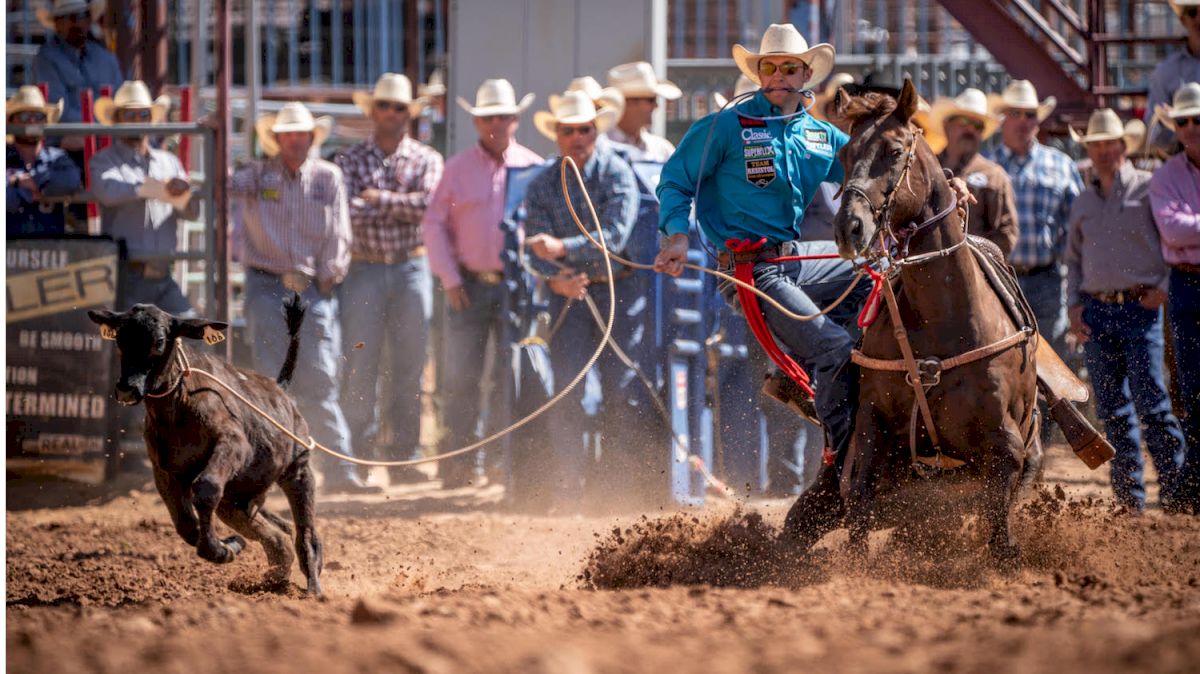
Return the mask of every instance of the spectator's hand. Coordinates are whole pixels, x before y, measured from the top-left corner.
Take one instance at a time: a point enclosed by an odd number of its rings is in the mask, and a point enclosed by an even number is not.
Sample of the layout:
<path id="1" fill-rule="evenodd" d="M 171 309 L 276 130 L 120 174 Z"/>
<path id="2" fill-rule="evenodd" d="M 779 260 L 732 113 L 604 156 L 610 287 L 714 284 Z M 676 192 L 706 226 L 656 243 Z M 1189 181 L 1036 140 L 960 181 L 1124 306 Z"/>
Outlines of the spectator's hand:
<path id="1" fill-rule="evenodd" d="M 367 188 L 359 193 L 359 197 L 364 201 L 370 204 L 377 204 L 380 199 L 380 190 L 373 188 Z"/>
<path id="2" fill-rule="evenodd" d="M 469 297 L 464 287 L 460 285 L 452 288 L 445 288 L 444 293 L 448 304 L 453 311 L 460 312 L 470 307 L 470 302 Z"/>
<path id="3" fill-rule="evenodd" d="M 688 234 L 673 234 L 663 245 L 654 262 L 654 270 L 678 277 L 683 271 L 683 265 L 686 261 L 689 248 Z"/>
<path id="4" fill-rule="evenodd" d="M 564 269 L 556 276 L 549 279 L 548 283 L 552 291 L 561 296 L 575 300 L 582 300 L 586 294 L 589 281 L 588 277 L 581 273 L 576 273 L 571 270 Z"/>
<path id="5" fill-rule="evenodd" d="M 955 194 L 957 203 L 960 208 L 977 203 L 977 199 L 969 190 L 967 184 L 960 177 L 955 177 L 950 179 L 949 183 Z"/>
<path id="6" fill-rule="evenodd" d="M 187 180 L 180 178 L 172 178 L 165 186 L 166 191 L 172 196 L 178 196 L 189 191 L 191 187 L 189 182 Z"/>
<path id="7" fill-rule="evenodd" d="M 41 194 L 37 185 L 28 173 L 24 173 L 19 176 L 16 183 L 18 187 L 26 189 L 31 193 L 33 200 L 40 200 Z"/>
<path id="8" fill-rule="evenodd" d="M 1156 310 L 1162 306 L 1167 299 L 1167 293 L 1160 288 L 1156 287 L 1148 289 L 1138 303 L 1147 310 Z"/>
<path id="9" fill-rule="evenodd" d="M 1091 332 L 1089 327 L 1083 322 L 1083 306 L 1076 306 L 1069 309 L 1070 328 L 1070 332 L 1073 336 L 1077 344 L 1081 345 L 1089 341 Z"/>
<path id="10" fill-rule="evenodd" d="M 317 283 L 317 288 L 320 295 L 325 298 L 330 298 L 337 283 L 332 279 L 320 279 Z"/>
<path id="11" fill-rule="evenodd" d="M 527 240 L 527 244 L 536 256 L 545 260 L 554 260 L 565 256 L 566 250 L 562 240 L 544 233 L 534 235 Z"/>

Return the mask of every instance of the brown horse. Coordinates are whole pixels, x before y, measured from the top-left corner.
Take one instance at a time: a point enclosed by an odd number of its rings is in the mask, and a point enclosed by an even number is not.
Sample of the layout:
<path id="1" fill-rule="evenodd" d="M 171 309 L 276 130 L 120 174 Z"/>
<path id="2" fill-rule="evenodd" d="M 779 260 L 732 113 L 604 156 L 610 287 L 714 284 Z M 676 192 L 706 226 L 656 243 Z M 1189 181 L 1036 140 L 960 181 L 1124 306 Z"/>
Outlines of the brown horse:
<path id="1" fill-rule="evenodd" d="M 867 530 L 873 525 L 879 492 L 913 484 L 921 456 L 934 456 L 933 464 L 962 466 L 946 472 L 948 483 L 964 477 L 978 486 L 992 557 L 999 567 L 1012 568 L 1018 563 L 1018 550 L 1010 537 L 1009 516 L 1023 476 L 1037 470 L 1041 451 L 1036 441 L 1036 328 L 1018 326 L 980 265 L 977 240 L 967 241 L 962 214 L 954 207 L 955 195 L 936 158 L 911 120 L 919 99 L 911 82 L 907 80 L 898 98 L 872 93 L 853 98 L 840 95 L 838 112 L 853 122 L 852 140 L 840 151 L 846 177 L 843 201 L 834 223 L 839 254 L 853 260 L 891 243 L 893 306 L 882 309 L 877 323 L 865 331 L 856 361 L 863 365 L 855 434 L 841 481 L 852 548 L 865 550 Z M 910 383 L 915 362 L 927 402 L 927 413 L 920 409 L 918 393 Z M 924 516 L 911 510 L 901 515 L 910 520 Z M 930 415 L 935 429 L 926 428 L 925 417 Z M 961 364 L 946 362 L 964 353 Z M 896 366 L 890 370 L 879 365 L 886 361 Z M 897 333 L 896 315 L 905 336 Z"/>

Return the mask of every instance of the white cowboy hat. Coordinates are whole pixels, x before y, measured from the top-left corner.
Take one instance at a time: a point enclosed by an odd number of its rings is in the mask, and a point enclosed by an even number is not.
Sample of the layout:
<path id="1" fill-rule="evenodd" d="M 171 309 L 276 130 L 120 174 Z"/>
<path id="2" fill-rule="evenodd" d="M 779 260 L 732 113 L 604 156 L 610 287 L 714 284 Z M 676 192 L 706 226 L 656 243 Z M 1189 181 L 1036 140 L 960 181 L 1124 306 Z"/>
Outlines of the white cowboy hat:
<path id="1" fill-rule="evenodd" d="M 585 93 L 599 109 L 608 108 L 616 110 L 616 115 L 618 119 L 623 113 L 625 105 L 625 97 L 616 87 L 602 87 L 596 79 L 590 76 L 582 76 L 572 79 L 566 90 L 567 92 L 578 91 Z"/>
<path id="2" fill-rule="evenodd" d="M 760 87 L 743 74 L 740 74 L 735 84 L 734 91 L 734 97 L 737 98 L 743 95 L 757 90 Z M 715 92 L 711 95 L 716 109 L 723 109 L 727 105 L 728 101 L 720 92 Z"/>
<path id="3" fill-rule="evenodd" d="M 1200 0 L 1168 0 L 1170 6 L 1177 15 L 1181 15 L 1184 7 L 1200 6 Z"/>
<path id="4" fill-rule="evenodd" d="M 513 87 L 507 79 L 488 79 L 483 82 L 477 90 L 474 107 L 461 96 L 456 99 L 459 106 L 474 117 L 481 117 L 507 115 L 517 115 L 524 111 L 533 101 L 536 96 L 532 93 L 528 93 L 517 103 Z"/>
<path id="5" fill-rule="evenodd" d="M 402 103 L 408 106 L 410 115 L 416 117 L 425 101 L 419 98 L 415 100 L 412 95 L 412 86 L 408 77 L 402 74 L 392 73 L 384 73 L 377 81 L 372 93 L 361 91 L 355 91 L 352 95 L 353 102 L 362 110 L 365 115 L 370 116 L 375 100 L 383 100 Z"/>
<path id="6" fill-rule="evenodd" d="M 443 69 L 439 67 L 432 71 L 426 83 L 418 86 L 418 94 L 420 99 L 442 96 L 446 94 L 447 90 L 444 81 L 444 73 Z"/>
<path id="7" fill-rule="evenodd" d="M 120 86 L 113 97 L 101 97 L 95 101 L 93 108 L 96 122 L 103 125 L 113 125 L 115 114 L 118 110 L 132 108 L 152 110 L 150 123 L 157 124 L 166 121 L 167 113 L 170 107 L 170 98 L 165 95 L 152 99 L 148 88 L 145 83 L 139 80 L 128 80 Z"/>
<path id="8" fill-rule="evenodd" d="M 1123 140 L 1128 153 L 1136 150 L 1140 143 L 1140 139 L 1131 137 L 1129 133 L 1129 127 L 1122 123 L 1117 113 L 1110 108 L 1101 108 L 1096 110 L 1090 115 L 1085 135 L 1080 135 L 1072 126 L 1068 125 L 1069 134 L 1073 141 L 1082 145 L 1094 142 L 1113 140 Z"/>
<path id="9" fill-rule="evenodd" d="M 637 61 L 616 66 L 608 71 L 607 78 L 609 86 L 617 89 L 626 98 L 662 97 L 668 100 L 676 100 L 682 96 L 682 92 L 679 87 L 669 80 L 659 80 L 651 64 L 644 61 Z"/>
<path id="10" fill-rule="evenodd" d="M 575 125 L 594 122 L 599 134 L 603 134 L 617 121 L 618 115 L 615 109 L 605 108 L 597 112 L 595 105 L 590 97 L 582 91 L 565 92 L 562 96 L 554 95 L 549 96 L 550 111 L 537 111 L 534 116 L 534 125 L 543 135 L 552 140 L 557 139 L 556 128 L 559 123 Z"/>
<path id="11" fill-rule="evenodd" d="M 811 67 L 811 78 L 801 86 L 806 89 L 811 85 L 823 81 L 832 70 L 835 54 L 834 46 L 826 43 L 818 44 L 810 48 L 806 40 L 791 23 L 787 24 L 771 24 L 764 33 L 757 53 L 750 52 L 740 44 L 735 44 L 732 50 L 732 55 L 739 69 L 752 81 L 762 86 L 758 70 L 760 60 L 767 56 L 793 56 Z"/>
<path id="12" fill-rule="evenodd" d="M 1056 106 L 1056 98 L 1051 96 L 1039 102 L 1035 88 L 1029 80 L 1014 80 L 1004 90 L 1002 94 L 989 96 L 989 105 L 993 114 L 1002 115 L 1006 109 L 1031 110 L 1036 110 L 1038 122 L 1042 122 L 1051 114 Z"/>
<path id="13" fill-rule="evenodd" d="M 1163 103 L 1158 105 L 1155 110 L 1154 120 L 1174 132 L 1176 127 L 1174 120 L 1180 118 L 1200 115 L 1200 82 L 1189 82 L 1178 89 L 1174 94 L 1172 104 Z"/>
<path id="14" fill-rule="evenodd" d="M 1127 146 L 1129 153 L 1135 153 L 1143 148 L 1147 134 L 1147 127 L 1143 120 L 1135 117 L 1128 120 L 1124 126 L 1124 130 Z"/>
<path id="15" fill-rule="evenodd" d="M 54 104 L 47 104 L 39 87 L 31 85 L 20 86 L 16 93 L 5 102 L 5 118 L 16 113 L 26 111 L 40 111 L 45 113 L 47 118 L 47 124 L 55 124 L 61 116 L 64 106 L 63 101 L 59 100 Z"/>
<path id="16" fill-rule="evenodd" d="M 54 30 L 56 17 L 79 14 L 89 12 L 94 22 L 105 10 L 105 0 L 54 0 L 49 7 L 43 6 L 38 7 L 35 13 L 38 21 L 48 30 Z"/>
<path id="17" fill-rule="evenodd" d="M 981 90 L 974 88 L 967 88 L 956 97 L 940 97 L 934 103 L 930 114 L 932 126 L 944 130 L 945 122 L 952 117 L 964 117 L 981 122 L 984 126 L 981 136 L 982 141 L 988 138 L 999 128 L 999 119 L 990 112 L 987 97 Z"/>
<path id="18" fill-rule="evenodd" d="M 304 104 L 295 100 L 284 105 L 278 113 L 262 115 L 256 122 L 255 127 L 261 148 L 268 157 L 274 157 L 280 150 L 275 134 L 291 132 L 313 132 L 313 149 L 318 147 L 328 138 L 333 126 L 333 118 L 328 116 L 315 118 Z"/>

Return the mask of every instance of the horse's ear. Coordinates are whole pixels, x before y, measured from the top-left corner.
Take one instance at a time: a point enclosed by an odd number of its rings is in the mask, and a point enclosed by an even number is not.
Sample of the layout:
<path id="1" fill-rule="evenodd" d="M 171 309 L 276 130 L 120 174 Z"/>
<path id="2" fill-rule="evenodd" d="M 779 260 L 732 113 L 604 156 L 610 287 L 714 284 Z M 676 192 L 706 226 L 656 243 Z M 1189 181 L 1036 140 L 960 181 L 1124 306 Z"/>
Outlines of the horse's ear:
<path id="1" fill-rule="evenodd" d="M 917 111 L 918 107 L 919 96 L 910 78 L 906 78 L 903 87 L 897 100 L 897 107 L 895 113 L 902 121 L 907 123 Z"/>
<path id="2" fill-rule="evenodd" d="M 833 102 L 835 114 L 840 117 L 845 117 L 850 103 L 850 96 L 843 88 L 839 87 L 836 92 Z"/>

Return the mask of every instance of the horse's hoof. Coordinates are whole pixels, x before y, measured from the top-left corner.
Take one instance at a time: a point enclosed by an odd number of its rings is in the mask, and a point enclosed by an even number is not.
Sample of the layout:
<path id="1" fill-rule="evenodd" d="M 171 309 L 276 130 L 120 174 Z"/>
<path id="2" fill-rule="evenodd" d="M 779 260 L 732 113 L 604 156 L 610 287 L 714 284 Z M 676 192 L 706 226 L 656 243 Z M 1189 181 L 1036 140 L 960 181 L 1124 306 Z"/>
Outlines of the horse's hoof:
<path id="1" fill-rule="evenodd" d="M 309 597 L 320 601 L 326 601 L 323 591 L 319 583 L 316 579 L 309 579 L 306 592 Z"/>

